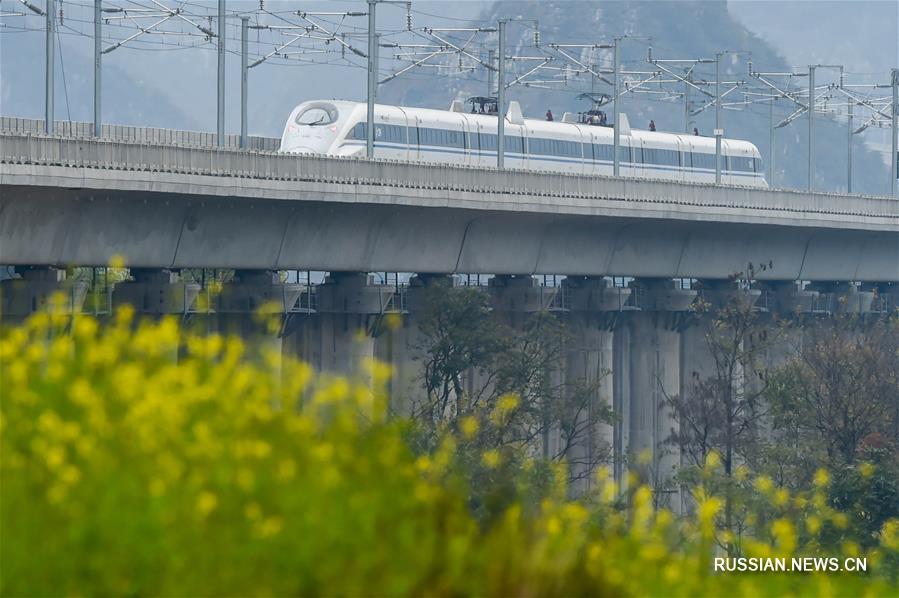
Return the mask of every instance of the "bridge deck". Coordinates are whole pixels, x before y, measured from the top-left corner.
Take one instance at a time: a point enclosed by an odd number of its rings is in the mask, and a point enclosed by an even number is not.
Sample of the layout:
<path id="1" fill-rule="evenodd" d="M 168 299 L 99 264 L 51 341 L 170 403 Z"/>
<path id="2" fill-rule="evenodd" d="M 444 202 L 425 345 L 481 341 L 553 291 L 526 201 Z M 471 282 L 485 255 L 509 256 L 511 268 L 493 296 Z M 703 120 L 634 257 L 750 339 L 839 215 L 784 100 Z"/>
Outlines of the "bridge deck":
<path id="1" fill-rule="evenodd" d="M 526 272 L 724 277 L 750 261 L 776 261 L 782 269 L 777 278 L 899 280 L 899 201 L 890 198 L 693 184 L 675 182 L 399 162 L 288 155 L 266 151 L 188 146 L 176 143 L 122 141 L 0 132 L 0 175 L 4 198 L 0 218 L 5 263 L 100 263 L 116 244 L 136 264 L 164 267 L 206 266 L 424 271 Z M 120 229 L 114 234 L 86 221 L 86 204 L 99 200 L 89 210 L 109 227 Z M 136 243 L 135 235 L 155 237 L 156 249 L 148 242 Z M 204 238 L 191 250 L 190 236 L 199 230 Z M 256 247 L 254 258 L 238 255 Z M 94 233 L 107 240 L 98 248 Z"/>

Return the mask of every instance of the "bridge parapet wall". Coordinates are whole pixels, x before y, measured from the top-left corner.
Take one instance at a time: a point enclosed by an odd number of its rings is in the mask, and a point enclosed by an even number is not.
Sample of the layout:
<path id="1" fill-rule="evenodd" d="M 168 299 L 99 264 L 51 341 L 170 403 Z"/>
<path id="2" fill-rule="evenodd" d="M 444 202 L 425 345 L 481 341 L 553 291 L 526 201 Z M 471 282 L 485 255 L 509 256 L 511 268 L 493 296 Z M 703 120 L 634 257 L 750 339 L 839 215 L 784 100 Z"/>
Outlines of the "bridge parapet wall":
<path id="1" fill-rule="evenodd" d="M 101 137 L 107 140 L 134 143 L 156 143 L 200 147 L 216 147 L 217 137 L 216 133 L 160 128 L 110 124 L 102 124 Z M 15 134 L 40 135 L 44 134 L 44 120 L 12 117 L 0 117 L 0 132 Z M 90 122 L 56 121 L 55 130 L 58 136 L 80 138 L 94 138 L 94 125 Z M 280 138 L 257 136 L 248 136 L 246 149 L 255 150 L 277 151 L 280 146 Z M 233 149 L 240 147 L 240 136 L 236 134 L 226 134 L 224 141 L 224 147 Z"/>
<path id="2" fill-rule="evenodd" d="M 865 228 L 854 223 L 859 218 L 879 220 L 875 230 L 899 230 L 899 201 L 886 197 L 873 197 L 637 179 L 422 163 L 286 154 L 270 151 L 180 145 L 160 140 L 137 142 L 2 132 L 1 137 L 0 163 L 210 176 L 285 182 L 283 191 L 290 192 L 291 183 L 321 183 L 369 187 L 372 195 L 385 194 L 412 196 L 417 204 L 432 207 L 449 206 L 451 197 L 459 207 L 473 207 L 473 200 L 489 196 L 492 209 L 508 209 L 513 203 L 517 211 L 529 211 L 592 214 L 604 213 L 622 202 L 661 209 L 667 218 L 695 219 L 697 210 L 748 210 L 755 215 L 773 219 L 795 219 L 798 226 L 831 221 L 834 228 Z M 278 199 L 279 188 L 271 190 L 271 199 Z M 226 191 L 207 188 L 215 194 L 224 195 Z M 227 194 L 233 196 L 236 190 L 229 184 Z M 249 180 L 240 182 L 240 186 L 252 186 Z"/>

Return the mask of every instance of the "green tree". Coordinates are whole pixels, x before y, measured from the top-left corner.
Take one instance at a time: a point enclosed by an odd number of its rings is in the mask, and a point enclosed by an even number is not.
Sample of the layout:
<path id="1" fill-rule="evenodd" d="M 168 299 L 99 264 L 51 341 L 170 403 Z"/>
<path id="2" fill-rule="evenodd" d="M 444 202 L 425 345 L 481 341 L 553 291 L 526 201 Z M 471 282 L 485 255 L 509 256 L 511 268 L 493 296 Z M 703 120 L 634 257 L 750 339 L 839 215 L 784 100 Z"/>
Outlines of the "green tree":
<path id="1" fill-rule="evenodd" d="M 571 480 L 587 475 L 610 456 L 610 448 L 594 433 L 598 425 L 612 422 L 612 413 L 605 403 L 596 401 L 598 381 L 566 381 L 564 374 L 564 350 L 571 336 L 563 322 L 546 310 L 532 314 L 517 327 L 502 323 L 493 310 L 489 294 L 478 288 L 434 285 L 426 290 L 420 319 L 423 390 L 422 399 L 413 402 L 413 416 L 420 426 L 422 449 L 433 450 L 444 429 L 459 430 L 463 422 L 477 422 L 478 433 L 469 440 L 469 447 L 476 452 L 503 450 L 508 456 L 515 451 L 539 455 L 547 462 L 566 462 Z"/>

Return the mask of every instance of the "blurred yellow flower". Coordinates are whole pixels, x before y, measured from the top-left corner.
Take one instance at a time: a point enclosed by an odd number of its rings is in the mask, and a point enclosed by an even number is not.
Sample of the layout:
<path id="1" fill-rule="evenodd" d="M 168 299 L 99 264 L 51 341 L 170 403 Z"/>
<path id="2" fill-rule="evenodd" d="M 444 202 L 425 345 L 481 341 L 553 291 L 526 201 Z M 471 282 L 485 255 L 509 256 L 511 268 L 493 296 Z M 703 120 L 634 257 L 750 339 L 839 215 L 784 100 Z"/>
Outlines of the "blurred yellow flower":
<path id="1" fill-rule="evenodd" d="M 501 459 L 501 455 L 499 451 L 495 449 L 489 449 L 491 450 L 484 451 L 482 455 L 482 461 L 485 466 L 492 469 L 497 467 L 500 463 Z"/>

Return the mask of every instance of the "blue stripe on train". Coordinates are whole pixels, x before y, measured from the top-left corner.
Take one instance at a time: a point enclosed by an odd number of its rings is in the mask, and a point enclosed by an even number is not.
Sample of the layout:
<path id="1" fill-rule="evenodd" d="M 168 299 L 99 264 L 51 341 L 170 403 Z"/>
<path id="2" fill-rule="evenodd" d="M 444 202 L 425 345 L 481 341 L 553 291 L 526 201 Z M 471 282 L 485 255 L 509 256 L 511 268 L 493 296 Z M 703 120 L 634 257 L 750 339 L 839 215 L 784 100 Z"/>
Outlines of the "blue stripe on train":
<path id="1" fill-rule="evenodd" d="M 506 152 L 506 156 L 512 159 L 528 159 L 532 160 L 578 164 L 598 164 L 612 167 L 613 162 L 608 160 L 588 160 L 573 158 L 552 157 L 543 155 L 523 154 L 516 152 Z M 714 174 L 716 170 L 693 167 L 686 168 L 674 166 L 627 162 L 620 162 L 621 166 L 631 168 L 649 168 L 655 170 L 664 170 L 680 172 L 684 171 L 702 174 Z M 440 146 L 420 146 L 422 151 L 462 155 L 476 154 L 481 157 L 486 156 L 496 157 L 496 152 L 487 150 L 464 150 L 448 148 Z M 764 173 L 726 170 L 722 169 L 722 174 L 730 176 L 745 176 L 757 178 L 762 178 Z M 408 145 L 399 143 L 378 141 L 375 145 L 376 150 L 378 147 L 410 151 Z M 364 146 L 366 142 L 351 140 L 347 140 L 342 145 Z"/>

